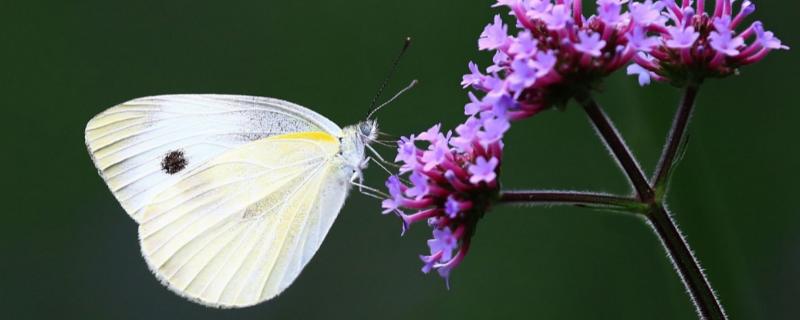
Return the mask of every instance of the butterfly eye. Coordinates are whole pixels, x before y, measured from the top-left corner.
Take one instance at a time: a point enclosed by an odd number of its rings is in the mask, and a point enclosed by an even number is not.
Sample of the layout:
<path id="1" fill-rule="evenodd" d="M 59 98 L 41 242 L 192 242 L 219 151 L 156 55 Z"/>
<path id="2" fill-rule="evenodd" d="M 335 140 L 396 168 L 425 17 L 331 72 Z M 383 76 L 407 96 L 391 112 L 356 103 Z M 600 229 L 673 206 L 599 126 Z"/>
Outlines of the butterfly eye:
<path id="1" fill-rule="evenodd" d="M 362 135 L 368 137 L 372 135 L 373 129 L 372 125 L 368 122 L 362 122 L 359 126 L 359 130 Z"/>

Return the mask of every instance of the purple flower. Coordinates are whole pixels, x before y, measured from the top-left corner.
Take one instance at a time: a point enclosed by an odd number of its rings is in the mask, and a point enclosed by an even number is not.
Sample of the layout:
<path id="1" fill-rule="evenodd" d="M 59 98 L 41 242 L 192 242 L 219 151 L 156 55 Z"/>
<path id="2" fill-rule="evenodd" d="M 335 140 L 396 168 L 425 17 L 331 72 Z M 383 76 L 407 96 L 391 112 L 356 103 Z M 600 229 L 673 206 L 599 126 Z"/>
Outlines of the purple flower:
<path id="1" fill-rule="evenodd" d="M 640 86 L 644 86 L 650 83 L 651 77 L 650 71 L 644 68 L 637 64 L 632 64 L 627 67 L 627 75 L 638 75 L 638 81 Z"/>
<path id="2" fill-rule="evenodd" d="M 630 38 L 630 44 L 640 52 L 648 52 L 652 60 L 634 55 L 634 60 L 646 71 L 633 67 L 628 69 L 629 74 L 639 75 L 640 83 L 653 79 L 669 81 L 676 85 L 700 81 L 709 77 L 722 78 L 736 73 L 743 66 L 755 63 L 761 60 L 773 49 L 788 49 L 772 34 L 764 31 L 761 22 L 755 21 L 741 32 L 737 32 L 737 27 L 756 10 L 751 1 L 742 1 L 739 12 L 734 14 L 732 7 L 733 0 L 718 0 L 713 10 L 706 10 L 704 1 L 684 1 L 677 3 L 673 0 L 665 0 L 657 3 L 630 4 L 631 14 L 635 23 L 647 27 L 641 28 L 634 28 Z M 664 20 L 668 17 L 669 22 L 659 21 L 646 25 L 642 21 L 654 21 L 656 9 L 660 10 L 662 6 L 667 9 L 658 20 Z M 661 43 L 655 46 L 644 32 L 660 33 Z"/>
<path id="3" fill-rule="evenodd" d="M 403 137 L 396 143 L 398 144 L 397 155 L 394 162 L 402 161 L 406 162 L 415 161 L 417 156 L 416 151 L 416 146 L 414 143 L 415 137 L 413 134 L 409 137 Z"/>
<path id="4" fill-rule="evenodd" d="M 636 2 L 632 2 L 629 4 L 630 10 L 630 15 L 633 22 L 641 26 L 648 26 L 653 24 L 658 25 L 663 25 L 665 19 L 660 15 L 665 5 L 660 1 L 656 1 L 654 4 L 652 0 L 647 0 L 641 3 Z"/>
<path id="5" fill-rule="evenodd" d="M 449 281 L 450 273 L 454 267 L 450 264 L 446 264 L 436 263 L 433 268 L 437 268 L 437 271 L 441 277 L 445 279 L 447 289 L 449 290 L 450 288 L 450 283 Z"/>
<path id="6" fill-rule="evenodd" d="M 518 30 L 508 30 L 496 16 L 493 23 L 486 27 L 481 37 L 481 42 L 492 37 L 494 45 L 481 47 L 494 48 L 493 64 L 486 69 L 488 75 L 477 85 L 472 85 L 473 89 L 484 94 L 470 99 L 466 113 L 471 115 L 486 112 L 491 104 L 491 115 L 515 121 L 529 117 L 556 104 L 561 104 L 573 98 L 575 94 L 587 87 L 596 87 L 600 80 L 631 62 L 638 51 L 649 51 L 662 44 L 657 37 L 650 37 L 647 33 L 666 33 L 666 18 L 661 15 L 665 5 L 660 1 L 649 0 L 627 6 L 636 10 L 635 15 L 627 11 L 624 5 L 629 0 L 597 0 L 597 14 L 586 18 L 580 1 L 568 0 L 561 1 L 543 0 L 504 0 L 496 2 L 495 7 L 506 6 L 518 22 L 510 27 Z M 474 77 L 466 78 L 464 84 L 477 82 Z M 635 29 L 637 39 L 631 38 Z M 509 31 L 516 37 L 508 36 Z M 476 74 L 472 68 L 470 74 Z"/>
<path id="7" fill-rule="evenodd" d="M 466 151 L 471 150 L 473 142 L 477 136 L 482 124 L 480 120 L 476 118 L 471 116 L 464 123 L 457 126 L 455 130 L 457 135 L 450 140 L 450 144 L 454 147 L 461 151 Z"/>
<path id="8" fill-rule="evenodd" d="M 483 121 L 483 130 L 478 132 L 477 135 L 483 143 L 491 143 L 499 141 L 503 136 L 506 131 L 510 128 L 510 123 L 504 118 L 496 117 L 492 117 L 487 119 Z"/>
<path id="9" fill-rule="evenodd" d="M 555 66 L 557 62 L 557 57 L 552 50 L 549 50 L 545 52 L 541 51 L 537 53 L 535 59 L 533 63 L 537 70 L 536 75 L 537 78 L 541 78 L 547 75 Z"/>
<path id="10" fill-rule="evenodd" d="M 464 110 L 465 115 L 473 115 L 485 109 L 485 107 L 489 105 L 480 100 L 471 92 L 469 92 L 468 95 L 470 102 L 465 105 Z"/>
<path id="11" fill-rule="evenodd" d="M 414 171 L 409 178 L 412 184 L 411 188 L 406 189 L 405 193 L 407 197 L 412 197 L 418 200 L 420 199 L 429 193 L 430 189 L 428 182 L 428 178 L 423 174 L 418 171 Z"/>
<path id="12" fill-rule="evenodd" d="M 461 210 L 461 203 L 452 195 L 450 195 L 445 203 L 444 208 L 445 212 L 448 216 L 448 217 L 452 219 L 456 217 Z"/>
<path id="13" fill-rule="evenodd" d="M 420 259 L 422 260 L 424 264 L 422 268 L 421 269 L 422 272 L 426 274 L 430 272 L 433 268 L 435 264 L 439 262 L 440 259 L 442 259 L 443 251 L 439 251 L 435 253 L 428 256 L 422 255 L 420 255 Z"/>
<path id="14" fill-rule="evenodd" d="M 735 17 L 731 24 L 731 30 L 741 23 L 744 19 L 755 11 L 755 6 L 752 2 L 748 1 L 744 1 L 741 6 L 739 14 Z M 728 17 L 730 16 L 725 16 Z"/>
<path id="15" fill-rule="evenodd" d="M 580 42 L 575 44 L 574 46 L 576 50 L 590 55 L 594 57 L 599 57 L 601 54 L 601 50 L 606 46 L 606 41 L 600 39 L 600 35 L 597 33 L 592 33 L 581 31 L 578 35 Z"/>
<path id="16" fill-rule="evenodd" d="M 397 142 L 398 144 L 397 155 L 394 162 L 405 162 L 400 169 L 400 172 L 406 172 L 411 170 L 415 168 L 417 164 L 417 149 L 415 143 L 415 136 L 411 135 L 410 137 L 403 137 Z"/>
<path id="17" fill-rule="evenodd" d="M 499 15 L 495 15 L 493 23 L 486 26 L 484 30 L 480 36 L 478 44 L 480 50 L 490 50 L 499 48 L 505 45 L 508 39 L 507 30 L 507 26 L 503 24 L 502 20 Z"/>
<path id="18" fill-rule="evenodd" d="M 470 165 L 468 170 L 471 176 L 469 181 L 474 184 L 478 184 L 482 181 L 489 183 L 493 182 L 495 180 L 496 176 L 495 170 L 499 162 L 498 158 L 491 157 L 488 161 L 483 157 L 478 157 L 474 165 Z"/>
<path id="19" fill-rule="evenodd" d="M 750 1 L 745 0 L 744 2 L 743 0 L 740 10 L 740 14 L 743 14 L 748 15 L 754 12 L 756 8 L 754 4 Z"/>
<path id="20" fill-rule="evenodd" d="M 744 40 L 740 37 L 733 37 L 730 31 L 726 30 L 721 32 L 713 31 L 710 33 L 709 38 L 711 47 L 719 52 L 723 53 L 729 56 L 735 56 L 740 53 L 738 49 L 740 47 L 744 44 Z"/>
<path id="21" fill-rule="evenodd" d="M 757 21 L 752 25 L 756 33 L 758 43 L 765 48 L 772 49 L 780 49 L 787 50 L 791 49 L 788 46 L 782 45 L 781 41 L 776 37 L 775 38 L 773 32 L 765 31 L 761 22 Z"/>
<path id="22" fill-rule="evenodd" d="M 505 69 L 503 65 L 507 63 L 509 58 L 507 54 L 506 54 L 502 51 L 498 50 L 493 57 L 493 63 L 495 63 L 487 68 L 487 72 L 492 73 L 498 72 Z"/>
<path id="23" fill-rule="evenodd" d="M 598 8 L 598 15 L 601 20 L 605 23 L 609 25 L 616 25 L 622 21 L 625 16 L 620 13 L 622 7 L 622 3 L 618 0 L 597 0 Z"/>
<path id="24" fill-rule="evenodd" d="M 451 260 L 453 256 L 452 253 L 456 248 L 458 244 L 458 240 L 451 231 L 448 227 L 441 229 L 434 229 L 433 234 L 434 238 L 427 241 L 427 243 L 431 251 L 431 253 L 442 252 L 442 255 L 440 261 L 447 261 Z"/>
<path id="25" fill-rule="evenodd" d="M 428 171 L 432 170 L 432 169 L 445 161 L 446 157 L 449 152 L 448 142 L 444 140 L 439 140 L 429 146 L 431 147 L 427 151 L 423 152 L 422 159 L 424 163 L 423 170 Z"/>
<path id="26" fill-rule="evenodd" d="M 514 99 L 508 95 L 503 95 L 493 101 L 491 110 L 487 113 L 483 113 L 482 117 L 490 116 L 494 116 L 500 118 L 505 118 L 508 111 L 515 108 L 516 106 Z"/>
<path id="27" fill-rule="evenodd" d="M 533 56 L 537 50 L 537 46 L 538 42 L 532 38 L 531 32 L 524 31 L 519 34 L 517 38 L 512 41 L 508 51 L 512 54 L 516 56 L 517 58 Z"/>
<path id="28" fill-rule="evenodd" d="M 433 143 L 435 143 L 442 135 L 440 132 L 441 124 L 436 124 L 426 131 L 420 134 L 417 138 L 418 140 L 427 141 Z"/>
<path id="29" fill-rule="evenodd" d="M 630 42 L 634 48 L 642 52 L 650 52 L 652 49 L 660 44 L 660 41 L 658 37 L 649 37 L 643 27 L 634 27 L 631 34 L 630 38 Z"/>
<path id="30" fill-rule="evenodd" d="M 488 91 L 483 101 L 487 103 L 493 103 L 501 98 L 506 95 L 508 95 L 506 82 L 502 79 L 495 77 L 488 77 L 484 83 L 485 89 Z"/>
<path id="31" fill-rule="evenodd" d="M 508 87 L 511 90 L 519 93 L 525 88 L 533 85 L 536 80 L 537 70 L 535 64 L 529 58 L 525 58 L 521 59 L 518 59 L 511 63 L 511 67 L 514 72 L 509 75 L 507 79 Z"/>
<path id="32" fill-rule="evenodd" d="M 497 173 L 502 152 L 502 135 L 508 128 L 508 120 L 491 116 L 495 111 L 480 112 L 480 118 L 471 116 L 455 130 L 456 136 L 451 138 L 450 131 L 447 135 L 441 134 L 441 125 L 436 125 L 415 137 L 398 140 L 399 151 L 405 155 L 397 157 L 404 159 L 413 156 L 418 163 L 412 168 L 410 175 L 401 171 L 401 175 L 407 174 L 411 186 L 404 185 L 399 176 L 393 175 L 385 182 L 390 194 L 382 203 L 384 213 L 395 212 L 401 219 L 404 233 L 413 224 L 424 221 L 433 229 L 433 239 L 427 241 L 432 254 L 419 256 L 423 263 L 422 272 L 427 273 L 434 269 L 447 280 L 453 269 L 460 264 L 467 252 L 472 234 L 479 219 L 488 208 L 498 191 Z M 473 178 L 491 183 L 472 183 Z M 423 145 L 428 144 L 424 151 L 416 144 Z M 410 210 L 415 212 L 407 214 L 400 210 Z"/>
<path id="33" fill-rule="evenodd" d="M 701 35 L 695 31 L 694 27 L 690 26 L 685 28 L 672 26 L 674 27 L 667 27 L 670 37 L 670 39 L 666 41 L 666 45 L 671 48 L 679 49 L 688 48 L 692 46 L 699 37 Z"/>
<path id="34" fill-rule="evenodd" d="M 713 23 L 713 24 L 715 31 L 722 32 L 731 32 L 731 20 L 730 16 L 723 16 L 725 17 L 714 18 Z"/>
<path id="35" fill-rule="evenodd" d="M 482 74 L 474 62 L 470 61 L 468 64 L 468 66 L 470 73 L 463 76 L 461 84 L 465 89 L 466 87 L 480 85 L 485 75 Z"/>
<path id="36" fill-rule="evenodd" d="M 540 18 L 544 15 L 551 9 L 553 8 L 552 1 L 548 0 L 529 0 L 525 2 L 528 10 L 528 17 L 535 19 Z M 514 2 L 518 2 L 516 1 L 512 0 Z"/>
<path id="37" fill-rule="evenodd" d="M 497 0 L 496 3 L 491 6 L 491 7 L 510 6 L 516 4 L 520 2 L 520 0 Z"/>
<path id="38" fill-rule="evenodd" d="M 402 184 L 398 176 L 391 175 L 387 180 L 385 184 L 390 194 L 390 198 L 386 199 L 382 201 L 383 214 L 398 210 L 398 209 L 402 202 L 403 197 L 402 194 Z"/>
<path id="39" fill-rule="evenodd" d="M 567 23 L 571 23 L 572 19 L 571 13 L 568 7 L 562 4 L 557 5 L 553 6 L 549 13 L 545 13 L 542 18 L 547 24 L 547 28 L 550 30 L 558 30 L 562 29 L 566 27 Z"/>

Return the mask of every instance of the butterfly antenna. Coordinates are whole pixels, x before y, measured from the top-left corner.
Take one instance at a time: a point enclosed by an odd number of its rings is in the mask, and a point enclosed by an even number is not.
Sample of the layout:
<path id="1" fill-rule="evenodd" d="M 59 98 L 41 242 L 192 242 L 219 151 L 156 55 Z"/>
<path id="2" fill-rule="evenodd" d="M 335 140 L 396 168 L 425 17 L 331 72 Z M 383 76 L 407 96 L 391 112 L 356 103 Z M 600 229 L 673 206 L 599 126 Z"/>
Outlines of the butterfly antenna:
<path id="1" fill-rule="evenodd" d="M 415 79 L 407 86 L 398 92 L 390 99 L 379 106 L 375 108 L 368 114 L 367 119 L 370 119 L 373 114 L 385 106 L 392 102 L 404 93 L 409 90 L 413 88 L 418 82 L 419 81 Z"/>
<path id="2" fill-rule="evenodd" d="M 367 119 L 378 109 L 384 105 L 375 108 L 375 106 L 382 93 L 388 84 L 389 81 L 395 72 L 400 61 L 409 47 L 411 43 L 411 37 L 406 37 L 402 48 L 400 52 L 393 62 L 390 70 L 388 74 L 382 83 L 372 101 L 369 110 L 368 114 Z"/>

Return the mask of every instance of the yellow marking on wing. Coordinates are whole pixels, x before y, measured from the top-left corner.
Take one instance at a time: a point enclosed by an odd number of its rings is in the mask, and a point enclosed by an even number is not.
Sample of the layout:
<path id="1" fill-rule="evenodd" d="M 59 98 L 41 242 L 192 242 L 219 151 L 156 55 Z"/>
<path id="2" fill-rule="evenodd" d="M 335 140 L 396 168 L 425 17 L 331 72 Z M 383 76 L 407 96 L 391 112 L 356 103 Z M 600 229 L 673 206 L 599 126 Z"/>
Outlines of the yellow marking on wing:
<path id="1" fill-rule="evenodd" d="M 311 131 L 307 132 L 299 132 L 273 136 L 266 139 L 273 140 L 283 140 L 302 139 L 323 142 L 335 143 L 338 144 L 338 139 L 335 137 L 325 132 L 319 131 Z"/>

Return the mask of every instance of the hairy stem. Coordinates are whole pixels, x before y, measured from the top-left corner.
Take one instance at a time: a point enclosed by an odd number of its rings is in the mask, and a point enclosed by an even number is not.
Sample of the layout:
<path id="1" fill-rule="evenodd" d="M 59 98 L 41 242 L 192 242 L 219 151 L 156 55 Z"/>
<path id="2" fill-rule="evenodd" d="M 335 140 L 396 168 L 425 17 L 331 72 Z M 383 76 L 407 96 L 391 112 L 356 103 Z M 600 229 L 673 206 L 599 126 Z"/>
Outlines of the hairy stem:
<path id="1" fill-rule="evenodd" d="M 666 209 L 661 204 L 653 204 L 647 213 L 647 217 L 663 244 L 690 295 L 698 312 L 702 319 L 728 319 L 709 282 L 702 270 L 698 261 L 694 256 L 689 246 Z"/>
<path id="2" fill-rule="evenodd" d="M 619 133 L 605 113 L 593 98 L 587 95 L 579 100 L 595 128 L 598 132 L 624 171 L 634 188 L 640 200 L 644 202 L 650 202 L 654 197 L 654 193 L 643 172 Z"/>
<path id="3" fill-rule="evenodd" d="M 538 205 L 569 205 L 608 208 L 615 208 L 630 211 L 642 206 L 636 199 L 598 193 L 586 193 L 567 191 L 527 190 L 515 190 L 513 191 L 502 191 L 498 200 L 502 203 L 511 203 Z"/>
<path id="4" fill-rule="evenodd" d="M 686 139 L 686 133 L 699 87 L 695 85 L 690 85 L 685 88 L 684 95 L 673 120 L 673 123 L 652 180 L 652 184 L 659 199 L 666 191 L 668 180 L 678 152 Z"/>
<path id="5" fill-rule="evenodd" d="M 623 139 L 596 101 L 588 93 L 578 99 L 598 132 L 622 168 L 638 195 L 640 204 L 647 207 L 646 216 L 664 246 L 681 278 L 698 312 L 702 319 L 728 319 L 723 310 L 700 266 L 673 220 L 664 207 L 662 194 L 669 179 L 670 168 L 674 165 L 674 161 L 685 135 L 695 98 L 698 90 L 697 86 L 688 86 L 678 112 L 658 167 L 653 186 L 660 188 L 658 197 Z"/>

